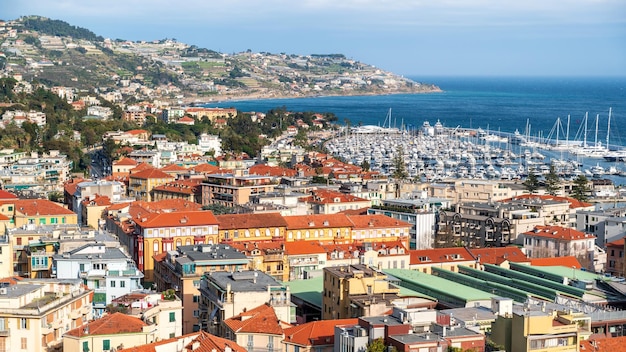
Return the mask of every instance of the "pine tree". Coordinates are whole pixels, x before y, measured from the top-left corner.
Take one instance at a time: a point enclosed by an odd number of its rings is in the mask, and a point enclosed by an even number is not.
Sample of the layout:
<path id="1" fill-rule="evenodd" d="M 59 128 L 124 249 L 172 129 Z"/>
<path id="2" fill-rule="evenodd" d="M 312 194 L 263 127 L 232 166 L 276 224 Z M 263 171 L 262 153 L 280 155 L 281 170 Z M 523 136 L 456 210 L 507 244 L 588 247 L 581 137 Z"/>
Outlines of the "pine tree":
<path id="1" fill-rule="evenodd" d="M 404 154 L 403 147 L 399 145 L 397 152 L 397 153 L 393 160 L 393 165 L 395 168 L 394 173 L 393 171 L 392 177 L 398 179 L 405 179 L 409 176 L 407 171 L 406 168 L 404 160 Z"/>
<path id="2" fill-rule="evenodd" d="M 587 201 L 588 197 L 589 188 L 588 184 L 588 180 L 586 176 L 581 174 L 574 181 L 572 192 L 572 197 L 580 201 Z"/>
<path id="3" fill-rule="evenodd" d="M 529 169 L 529 173 L 526 180 L 525 180 L 523 184 L 529 192 L 530 194 L 534 194 L 537 190 L 539 187 L 539 182 L 537 176 L 532 169 Z"/>
<path id="4" fill-rule="evenodd" d="M 561 180 L 556 172 L 554 165 L 551 165 L 548 173 L 545 178 L 545 182 L 546 192 L 551 195 L 556 196 L 558 191 L 561 189 L 560 184 Z"/>

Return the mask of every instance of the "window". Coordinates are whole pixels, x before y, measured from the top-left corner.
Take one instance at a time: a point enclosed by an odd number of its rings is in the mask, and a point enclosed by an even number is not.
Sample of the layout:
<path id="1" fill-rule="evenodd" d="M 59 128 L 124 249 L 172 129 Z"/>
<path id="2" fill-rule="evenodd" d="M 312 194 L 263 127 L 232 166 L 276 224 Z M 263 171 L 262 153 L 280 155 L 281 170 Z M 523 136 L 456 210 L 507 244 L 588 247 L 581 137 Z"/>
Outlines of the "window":
<path id="1" fill-rule="evenodd" d="M 169 315 L 169 322 L 175 322 L 175 312 L 170 312 Z"/>
<path id="2" fill-rule="evenodd" d="M 110 287 L 116 287 L 115 281 L 113 280 L 111 280 L 110 285 Z"/>
<path id="3" fill-rule="evenodd" d="M 199 302 L 199 295 L 194 295 L 193 298 L 193 302 L 195 303 Z"/>
<path id="4" fill-rule="evenodd" d="M 105 339 L 104 341 L 103 339 L 103 350 L 110 350 L 110 341 L 109 339 Z"/>
<path id="5" fill-rule="evenodd" d="M 28 329 L 29 324 L 28 319 L 24 318 L 21 318 L 20 321 L 20 329 Z"/>
<path id="6" fill-rule="evenodd" d="M 274 343 L 274 338 L 273 336 L 269 336 L 268 339 L 268 352 L 272 352 L 273 351 Z"/>
<path id="7" fill-rule="evenodd" d="M 252 352 L 254 344 L 253 339 L 254 336 L 251 333 L 249 336 L 248 334 L 247 350 L 248 352 Z"/>
<path id="8" fill-rule="evenodd" d="M 125 287 L 125 281 L 120 281 L 120 287 L 123 288 Z"/>
<path id="9" fill-rule="evenodd" d="M 82 351 L 84 352 L 88 352 L 90 351 L 88 345 L 89 345 L 88 341 L 84 341 L 82 344 Z"/>
<path id="10" fill-rule="evenodd" d="M 194 310 L 193 312 L 193 316 L 195 317 L 199 317 L 199 310 Z"/>
<path id="11" fill-rule="evenodd" d="M 28 349 L 28 348 L 27 344 L 28 338 L 22 337 L 21 340 L 21 349 L 25 350 Z"/>
<path id="12" fill-rule="evenodd" d="M 81 272 L 85 272 L 85 264 L 80 264 L 79 267 L 79 271 Z"/>
<path id="13" fill-rule="evenodd" d="M 294 346 L 294 352 L 299 352 L 299 346 Z"/>

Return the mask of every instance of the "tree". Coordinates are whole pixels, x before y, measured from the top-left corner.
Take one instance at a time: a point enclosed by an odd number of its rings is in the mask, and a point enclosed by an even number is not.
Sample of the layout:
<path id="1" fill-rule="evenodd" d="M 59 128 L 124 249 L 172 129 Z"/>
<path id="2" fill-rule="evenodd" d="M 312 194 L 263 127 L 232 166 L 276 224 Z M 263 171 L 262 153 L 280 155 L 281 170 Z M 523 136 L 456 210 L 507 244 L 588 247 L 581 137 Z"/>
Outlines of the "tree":
<path id="1" fill-rule="evenodd" d="M 367 346 L 367 352 L 384 352 L 386 348 L 386 347 L 382 338 L 377 338 L 369 344 Z"/>
<path id="2" fill-rule="evenodd" d="M 585 175 L 581 174 L 574 181 L 572 192 L 572 197 L 580 201 L 587 201 L 588 197 L 588 193 L 590 190 L 588 184 L 588 180 Z"/>
<path id="3" fill-rule="evenodd" d="M 399 145 L 397 152 L 397 153 L 394 157 L 393 161 L 393 165 L 395 169 L 393 173 L 392 172 L 392 177 L 400 180 L 405 179 L 409 176 L 407 171 L 406 168 L 404 160 L 404 154 L 403 147 Z"/>
<path id="4" fill-rule="evenodd" d="M 360 167 L 364 170 L 362 171 L 370 171 L 370 165 L 369 161 L 365 160 L 361 163 Z"/>
<path id="5" fill-rule="evenodd" d="M 554 165 L 550 165 L 549 173 L 545 176 L 545 184 L 546 192 L 551 195 L 556 196 L 558 191 L 561 189 L 560 185 L 560 181 L 561 181 L 557 173 Z"/>
<path id="6" fill-rule="evenodd" d="M 539 182 L 537 176 L 532 169 L 529 169 L 529 173 L 526 180 L 523 183 L 526 188 L 529 192 L 531 194 L 535 193 L 539 187 Z"/>

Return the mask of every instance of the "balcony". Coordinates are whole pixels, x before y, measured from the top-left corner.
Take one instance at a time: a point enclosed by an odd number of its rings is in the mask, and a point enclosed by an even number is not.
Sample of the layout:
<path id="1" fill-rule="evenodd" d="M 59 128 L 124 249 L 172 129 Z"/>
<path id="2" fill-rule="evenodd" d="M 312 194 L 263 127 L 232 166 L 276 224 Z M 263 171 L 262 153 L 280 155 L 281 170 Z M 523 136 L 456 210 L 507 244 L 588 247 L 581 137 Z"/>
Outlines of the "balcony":
<path id="1" fill-rule="evenodd" d="M 1 328 L 0 329 L 0 337 L 9 337 L 10 335 L 10 329 L 7 327 L 3 327 Z"/>
<path id="2" fill-rule="evenodd" d="M 47 335 L 54 332 L 54 329 L 53 329 L 51 324 L 46 324 L 46 325 L 41 327 L 41 332 L 43 335 Z"/>

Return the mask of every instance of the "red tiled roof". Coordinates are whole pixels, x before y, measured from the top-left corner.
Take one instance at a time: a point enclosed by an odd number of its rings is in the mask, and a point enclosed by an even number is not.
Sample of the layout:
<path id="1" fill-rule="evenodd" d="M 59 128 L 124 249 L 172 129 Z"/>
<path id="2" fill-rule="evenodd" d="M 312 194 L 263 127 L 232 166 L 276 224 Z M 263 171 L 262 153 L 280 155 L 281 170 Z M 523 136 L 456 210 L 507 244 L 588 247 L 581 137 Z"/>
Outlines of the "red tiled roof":
<path id="1" fill-rule="evenodd" d="M 130 130 L 125 132 L 125 133 L 133 135 L 137 135 L 146 133 L 150 133 L 146 130 L 138 129 L 133 129 L 135 130 Z"/>
<path id="2" fill-rule="evenodd" d="M 616 247 L 624 247 L 626 238 L 622 238 L 608 243 L 606 245 L 608 248 L 609 246 Z"/>
<path id="3" fill-rule="evenodd" d="M 171 163 L 173 164 L 169 164 L 161 168 L 161 171 L 168 172 L 174 172 L 181 171 L 185 172 L 188 171 L 187 168 L 184 167 L 177 164 Z"/>
<path id="4" fill-rule="evenodd" d="M 286 176 L 293 177 L 297 175 L 297 171 L 292 169 L 280 167 L 274 167 L 266 165 L 261 164 L 257 164 L 249 168 L 248 172 L 252 175 L 271 176 L 277 177 Z"/>
<path id="5" fill-rule="evenodd" d="M 133 212 L 133 208 L 131 207 L 130 212 L 132 216 L 132 220 L 139 226 L 143 228 L 168 227 L 193 226 L 214 225 L 218 224 L 217 220 L 211 211 L 183 211 L 168 213 L 149 213 L 143 214 L 140 212 Z"/>
<path id="6" fill-rule="evenodd" d="M 263 253 L 267 251 L 277 250 L 281 250 L 285 243 L 284 241 L 254 241 L 253 243 L 245 242 L 234 242 L 230 244 L 231 247 L 249 256 L 253 250 L 257 249 Z"/>
<path id="7" fill-rule="evenodd" d="M 284 341 L 290 344 L 294 344 L 302 346 L 334 345 L 334 330 L 336 326 L 345 325 L 354 325 L 358 324 L 358 318 L 352 318 L 350 319 L 340 319 L 315 321 L 285 329 L 284 332 L 285 336 Z"/>
<path id="8" fill-rule="evenodd" d="M 325 248 L 317 242 L 311 241 L 301 241 L 297 242 L 285 242 L 285 252 L 289 255 L 298 255 L 317 254 L 326 253 Z"/>
<path id="9" fill-rule="evenodd" d="M 76 192 L 78 185 L 82 182 L 87 181 L 83 178 L 82 177 L 78 178 L 74 178 L 68 181 L 64 184 L 64 191 L 69 194 L 72 195 Z M 6 197 L 0 197 L 0 199 L 6 199 Z M 0 192 L 4 192 L 6 191 L 2 191 Z"/>
<path id="10" fill-rule="evenodd" d="M 105 195 L 99 195 L 97 193 L 93 199 L 85 199 L 81 202 L 86 206 L 90 206 L 93 201 L 93 206 L 103 206 L 112 205 L 112 203 L 109 197 Z"/>
<path id="11" fill-rule="evenodd" d="M 579 270 L 582 266 L 576 257 L 572 256 L 564 256 L 562 257 L 556 257 L 538 258 L 530 259 L 530 264 L 533 266 L 565 266 L 570 268 L 574 267 Z"/>
<path id="12" fill-rule="evenodd" d="M 185 194 L 190 195 L 199 192 L 200 188 L 200 180 L 196 179 L 190 180 L 178 180 L 161 185 L 153 188 L 154 191 L 163 191 L 167 192 Z"/>
<path id="13" fill-rule="evenodd" d="M 0 204 L 14 204 L 16 214 L 22 214 L 28 216 L 42 216 L 65 215 L 77 215 L 75 213 L 54 202 L 43 199 L 20 199 L 14 200 L 0 201 Z"/>
<path id="14" fill-rule="evenodd" d="M 515 246 L 509 246 L 507 247 L 497 247 L 474 249 L 470 249 L 471 254 L 478 259 L 481 264 L 491 264 L 498 265 L 505 261 L 514 262 L 528 262 L 530 261 L 520 248 Z"/>
<path id="15" fill-rule="evenodd" d="M 583 202 L 578 200 L 570 197 L 565 197 L 549 195 L 523 194 L 525 195 L 520 195 L 513 198 L 506 199 L 501 202 L 509 202 L 514 200 L 525 199 L 535 199 L 548 200 L 560 202 L 568 202 L 570 203 L 569 207 L 572 209 L 579 208 L 584 208 L 593 206 L 593 203 Z"/>
<path id="16" fill-rule="evenodd" d="M 260 214 L 233 214 L 217 215 L 216 217 L 219 223 L 220 230 L 230 230 L 246 228 L 256 228 L 279 227 L 286 227 L 287 225 L 286 221 L 280 213 L 264 213 Z"/>
<path id="17" fill-rule="evenodd" d="M 385 215 L 379 214 L 373 214 L 369 215 L 348 215 L 348 219 L 353 223 L 353 229 L 381 228 L 385 228 L 412 227 L 410 223 L 398 220 Z"/>
<path id="18" fill-rule="evenodd" d="M 199 173 L 211 173 L 219 171 L 220 169 L 219 167 L 211 164 L 205 163 L 204 164 L 200 164 L 193 167 L 190 169 L 192 170 Z"/>
<path id="19" fill-rule="evenodd" d="M 0 198 L 1 200 L 10 199 L 17 199 L 18 197 L 16 195 L 5 190 L 0 190 Z"/>
<path id="20" fill-rule="evenodd" d="M 466 247 L 451 247 L 449 248 L 426 249 L 422 250 L 410 250 L 410 264 L 425 264 L 440 263 L 462 261 L 471 261 L 475 259 Z"/>
<path id="21" fill-rule="evenodd" d="M 123 157 L 123 158 L 117 161 L 114 161 L 113 164 L 115 166 L 134 166 L 138 165 L 138 162 L 135 160 L 127 157 Z"/>
<path id="22" fill-rule="evenodd" d="M 150 169 L 148 169 L 137 172 L 135 172 L 131 173 L 130 178 L 141 179 L 169 179 L 173 180 L 175 178 L 174 177 L 158 169 L 154 168 Z"/>
<path id="23" fill-rule="evenodd" d="M 226 347 L 230 347 L 233 352 L 247 352 L 247 350 L 237 344 L 233 341 L 224 338 L 218 337 L 202 331 L 199 336 L 186 346 L 184 352 L 221 352 L 225 351 Z M 194 344 L 199 343 L 199 346 L 195 347 Z"/>
<path id="24" fill-rule="evenodd" d="M 573 228 L 565 228 L 558 226 L 535 226 L 534 230 L 530 231 L 524 233 L 524 235 L 534 237 L 540 237 L 544 238 L 559 239 L 565 241 L 579 240 L 584 239 L 591 239 L 596 237 L 593 235 L 584 233 Z"/>
<path id="25" fill-rule="evenodd" d="M 620 337 L 616 337 L 596 338 L 592 337 L 586 340 L 580 340 L 580 352 L 618 352 L 626 350 L 626 336 L 622 336 Z"/>
<path id="26" fill-rule="evenodd" d="M 353 224 L 345 214 L 315 214 L 311 215 L 303 215 L 283 216 L 287 224 L 287 229 L 323 228 L 352 227 Z"/>
<path id="27" fill-rule="evenodd" d="M 90 322 L 72 330 L 66 332 L 67 335 L 77 337 L 93 335 L 107 335 L 118 334 L 139 333 L 143 333 L 143 327 L 148 325 L 138 318 L 117 312 L 103 317 L 99 319 Z M 84 333 L 87 327 L 89 328 L 88 333 Z"/>
<path id="28" fill-rule="evenodd" d="M 224 323 L 235 333 L 253 333 L 279 335 L 283 335 L 283 329 L 279 321 L 273 308 L 266 304 L 260 306 L 242 313 L 238 315 L 225 320 Z"/>

